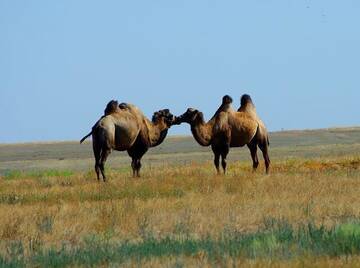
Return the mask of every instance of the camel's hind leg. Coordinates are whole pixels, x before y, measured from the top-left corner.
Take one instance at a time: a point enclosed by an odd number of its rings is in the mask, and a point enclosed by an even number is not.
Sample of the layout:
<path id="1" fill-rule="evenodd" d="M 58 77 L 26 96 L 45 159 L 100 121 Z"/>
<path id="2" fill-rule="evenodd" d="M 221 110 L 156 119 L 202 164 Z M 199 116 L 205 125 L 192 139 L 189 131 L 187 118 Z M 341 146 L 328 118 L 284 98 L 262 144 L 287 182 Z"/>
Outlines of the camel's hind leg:
<path id="1" fill-rule="evenodd" d="M 104 165 L 105 167 L 105 163 L 107 159 L 107 158 L 111 152 L 111 149 L 105 148 L 104 148 L 101 153 L 101 157 L 99 166 L 100 168 L 101 173 L 103 178 L 103 181 L 106 182 L 105 170 Z"/>
<path id="2" fill-rule="evenodd" d="M 100 146 L 93 141 L 93 149 L 95 160 L 95 170 L 97 177 L 98 181 L 100 181 L 100 164 L 101 154 L 101 150 Z"/>
<path id="3" fill-rule="evenodd" d="M 252 141 L 247 145 L 250 151 L 253 163 L 253 171 L 256 171 L 257 167 L 258 169 L 259 162 L 257 154 L 257 142 L 254 140 Z"/>
<path id="4" fill-rule="evenodd" d="M 269 174 L 270 162 L 270 160 L 268 152 L 268 142 L 266 141 L 262 141 L 264 142 L 259 143 L 259 147 L 263 154 L 263 156 L 265 163 L 266 170 L 266 174 Z"/>

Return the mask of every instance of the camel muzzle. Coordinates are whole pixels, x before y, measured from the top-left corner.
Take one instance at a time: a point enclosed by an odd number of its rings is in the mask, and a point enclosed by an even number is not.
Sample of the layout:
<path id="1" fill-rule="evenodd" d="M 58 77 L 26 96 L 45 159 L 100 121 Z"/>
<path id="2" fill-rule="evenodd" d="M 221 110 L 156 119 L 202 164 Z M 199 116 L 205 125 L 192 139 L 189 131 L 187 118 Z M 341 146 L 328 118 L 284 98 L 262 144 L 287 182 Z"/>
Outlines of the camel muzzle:
<path id="1" fill-rule="evenodd" d="M 182 122 L 182 116 L 178 117 L 179 116 L 175 116 L 173 121 L 172 124 L 173 125 L 180 125 Z"/>

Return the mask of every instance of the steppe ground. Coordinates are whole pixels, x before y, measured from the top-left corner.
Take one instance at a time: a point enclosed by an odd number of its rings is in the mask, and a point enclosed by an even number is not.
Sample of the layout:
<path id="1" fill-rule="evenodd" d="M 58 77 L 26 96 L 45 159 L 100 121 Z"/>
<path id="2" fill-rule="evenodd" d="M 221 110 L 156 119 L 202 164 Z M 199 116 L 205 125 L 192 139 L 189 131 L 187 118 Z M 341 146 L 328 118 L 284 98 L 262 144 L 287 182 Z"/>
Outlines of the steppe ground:
<path id="1" fill-rule="evenodd" d="M 211 149 L 198 146 L 191 137 L 170 137 L 160 146 L 150 150 L 143 160 L 142 178 L 131 178 L 130 160 L 125 153 L 113 152 L 107 164 L 108 183 L 97 183 L 93 169 L 93 158 L 90 142 L 80 145 L 76 142 L 9 144 L 0 145 L 0 266 L 21 267 L 106 266 L 163 266 L 167 267 L 250 266 L 256 267 L 269 266 L 321 267 L 360 266 L 360 128 L 343 128 L 303 131 L 285 131 L 270 134 L 271 175 L 265 175 L 261 153 L 259 152 L 261 163 L 257 172 L 252 172 L 250 155 L 247 148 L 232 149 L 228 159 L 229 171 L 226 176 L 217 176 L 213 167 Z"/>

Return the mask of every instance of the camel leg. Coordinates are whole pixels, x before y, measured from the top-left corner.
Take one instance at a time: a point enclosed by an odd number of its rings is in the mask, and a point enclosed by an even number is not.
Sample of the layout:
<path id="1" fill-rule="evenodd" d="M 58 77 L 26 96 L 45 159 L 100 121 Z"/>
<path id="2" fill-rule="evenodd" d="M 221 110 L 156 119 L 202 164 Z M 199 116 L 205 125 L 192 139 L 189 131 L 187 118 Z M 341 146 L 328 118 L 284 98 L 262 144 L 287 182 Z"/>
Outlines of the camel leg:
<path id="1" fill-rule="evenodd" d="M 224 173 L 225 174 L 226 174 L 226 170 L 227 164 L 226 159 L 229 152 L 229 148 L 228 146 L 222 151 L 221 155 L 222 159 L 222 166 Z"/>
<path id="2" fill-rule="evenodd" d="M 214 162 L 217 172 L 218 175 L 220 175 L 220 153 L 215 153 Z"/>
<path id="3" fill-rule="evenodd" d="M 95 171 L 97 176 L 97 180 L 100 181 L 100 165 L 96 160 L 95 167 Z"/>
<path id="4" fill-rule="evenodd" d="M 142 165 L 141 164 L 141 160 L 143 156 L 147 151 L 148 149 L 147 145 L 142 142 L 142 140 L 138 138 L 133 146 L 127 151 L 129 155 L 132 159 L 132 164 L 131 164 L 133 171 L 133 177 L 140 177 L 140 170 Z"/>
<path id="5" fill-rule="evenodd" d="M 103 181 L 106 182 L 106 179 L 104 167 L 106 161 L 111 151 L 110 149 L 106 149 L 104 148 L 101 153 L 101 157 L 99 167 L 100 165 L 100 169 L 103 179 Z"/>
<path id="6" fill-rule="evenodd" d="M 140 177 L 140 170 L 142 166 L 141 163 L 141 159 L 137 159 L 136 166 L 136 176 L 139 177 Z"/>
<path id="7" fill-rule="evenodd" d="M 101 150 L 98 145 L 94 141 L 93 143 L 93 151 L 95 159 L 95 170 L 97 177 L 98 181 L 100 181 L 100 162 L 101 154 Z"/>
<path id="8" fill-rule="evenodd" d="M 137 159 L 136 158 L 132 158 L 132 162 L 131 165 L 133 172 L 133 176 L 135 179 L 136 175 L 136 163 Z"/>
<path id="9" fill-rule="evenodd" d="M 253 163 L 253 171 L 255 172 L 258 167 L 259 163 L 258 157 L 257 154 L 257 145 L 256 143 L 252 141 L 252 142 L 248 144 L 248 147 L 250 151 Z"/>
<path id="10" fill-rule="evenodd" d="M 97 180 L 100 181 L 100 167 L 98 162 L 96 162 L 95 165 L 95 171 L 97 176 Z"/>
<path id="11" fill-rule="evenodd" d="M 140 170 L 142 165 L 141 164 L 141 159 L 135 158 L 132 159 L 132 164 L 131 164 L 133 171 L 133 175 L 134 179 L 136 177 L 140 177 Z"/>
<path id="12" fill-rule="evenodd" d="M 266 174 L 269 174 L 270 160 L 268 152 L 268 146 L 267 142 L 263 142 L 259 144 L 259 147 L 263 154 L 263 156 L 265 163 L 266 170 Z"/>

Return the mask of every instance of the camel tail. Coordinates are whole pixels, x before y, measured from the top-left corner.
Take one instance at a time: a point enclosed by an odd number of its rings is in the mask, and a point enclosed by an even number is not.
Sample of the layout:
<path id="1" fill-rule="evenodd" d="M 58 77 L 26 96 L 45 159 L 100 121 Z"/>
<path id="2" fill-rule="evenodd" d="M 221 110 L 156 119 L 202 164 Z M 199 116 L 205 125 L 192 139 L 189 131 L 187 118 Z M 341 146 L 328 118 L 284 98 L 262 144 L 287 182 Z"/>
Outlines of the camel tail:
<path id="1" fill-rule="evenodd" d="M 92 131 L 80 140 L 80 144 L 82 144 L 86 139 L 92 135 Z"/>
<path id="2" fill-rule="evenodd" d="M 270 143 L 268 135 L 267 137 L 267 143 L 269 147 L 270 145 Z"/>

